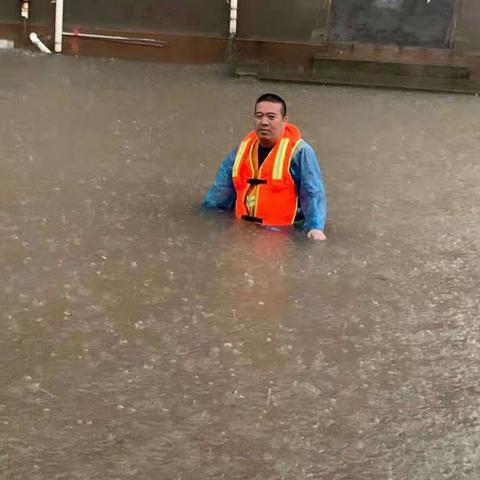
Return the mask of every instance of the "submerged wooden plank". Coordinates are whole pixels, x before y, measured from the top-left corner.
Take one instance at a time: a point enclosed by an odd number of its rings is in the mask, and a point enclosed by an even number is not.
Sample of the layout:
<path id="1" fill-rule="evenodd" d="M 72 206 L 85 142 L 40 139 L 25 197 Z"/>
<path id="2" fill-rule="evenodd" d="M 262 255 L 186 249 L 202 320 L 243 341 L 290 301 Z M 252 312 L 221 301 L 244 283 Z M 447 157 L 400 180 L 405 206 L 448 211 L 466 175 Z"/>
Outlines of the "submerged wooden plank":
<path id="1" fill-rule="evenodd" d="M 367 87 L 387 88 L 432 91 L 476 94 L 480 93 L 480 81 L 475 81 L 463 79 L 432 77 L 389 75 L 362 75 L 347 77 L 331 77 L 319 74 L 315 75 L 311 72 L 298 72 L 272 68 L 257 71 L 251 66 L 246 68 L 241 67 L 237 68 L 237 75 L 247 74 L 255 76 L 261 80 L 294 82 Z"/>
<path id="2" fill-rule="evenodd" d="M 449 65 L 406 63 L 353 59 L 338 59 L 326 58 L 315 56 L 313 68 L 314 74 L 318 74 L 334 78 L 352 77 L 381 76 L 388 75 L 388 76 L 429 77 L 443 78 L 466 79 L 470 79 L 470 72 L 468 67 L 464 65 Z"/>

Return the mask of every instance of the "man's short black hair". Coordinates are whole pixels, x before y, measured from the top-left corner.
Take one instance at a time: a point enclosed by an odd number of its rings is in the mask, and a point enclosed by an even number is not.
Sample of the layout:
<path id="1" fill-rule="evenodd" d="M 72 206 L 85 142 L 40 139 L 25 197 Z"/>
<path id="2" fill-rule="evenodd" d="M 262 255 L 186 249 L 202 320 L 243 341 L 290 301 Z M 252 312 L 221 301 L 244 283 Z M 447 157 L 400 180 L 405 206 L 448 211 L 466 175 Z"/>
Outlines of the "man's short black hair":
<path id="1" fill-rule="evenodd" d="M 286 103 L 281 97 L 275 94 L 271 93 L 265 93 L 258 98 L 255 104 L 255 108 L 257 104 L 261 102 L 265 102 L 278 103 L 282 105 L 282 110 L 281 112 L 283 117 L 285 117 L 287 112 L 287 108 Z"/>

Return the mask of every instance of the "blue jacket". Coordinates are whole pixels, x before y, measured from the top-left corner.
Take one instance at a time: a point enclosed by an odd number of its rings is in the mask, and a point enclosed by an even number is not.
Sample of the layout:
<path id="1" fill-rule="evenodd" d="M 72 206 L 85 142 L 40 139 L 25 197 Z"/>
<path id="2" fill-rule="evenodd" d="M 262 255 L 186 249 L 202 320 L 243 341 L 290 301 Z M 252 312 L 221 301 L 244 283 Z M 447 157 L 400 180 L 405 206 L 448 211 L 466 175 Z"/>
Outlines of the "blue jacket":
<path id="1" fill-rule="evenodd" d="M 321 172 L 316 154 L 312 147 L 303 139 L 293 156 L 290 166 L 290 173 L 295 183 L 301 211 L 305 218 L 303 228 L 308 231 L 312 229 L 318 229 L 324 231 L 327 212 L 327 200 Z M 236 193 L 232 178 L 232 172 L 238 147 L 230 152 L 218 169 L 214 183 L 205 196 L 204 205 L 209 208 L 215 208 L 233 210 L 236 198 Z"/>

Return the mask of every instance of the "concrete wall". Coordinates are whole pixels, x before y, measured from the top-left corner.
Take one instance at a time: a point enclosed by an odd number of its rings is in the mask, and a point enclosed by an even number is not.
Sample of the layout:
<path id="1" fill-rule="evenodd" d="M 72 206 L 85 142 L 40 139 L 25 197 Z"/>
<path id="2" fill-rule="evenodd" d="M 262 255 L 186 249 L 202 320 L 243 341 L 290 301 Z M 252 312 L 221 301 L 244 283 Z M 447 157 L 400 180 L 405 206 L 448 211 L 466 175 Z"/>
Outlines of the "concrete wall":
<path id="1" fill-rule="evenodd" d="M 225 36 L 228 32 L 229 7 L 226 0 L 88 0 L 75 1 L 69 0 L 66 5 L 66 14 L 65 21 L 67 25 L 94 28 L 101 28 L 141 31 L 157 31 L 170 33 L 193 34 L 216 36 Z"/>
<path id="2" fill-rule="evenodd" d="M 282 41 L 322 43 L 326 41 L 328 18 L 329 0 L 291 0 L 287 1 L 271 0 L 239 0 L 239 17 L 238 34 L 240 38 Z"/>
<path id="3" fill-rule="evenodd" d="M 67 27 L 78 27 L 88 29 L 111 29 L 205 35 L 210 36 L 226 36 L 228 32 L 229 6 L 225 0 L 65 0 L 65 23 Z M 49 0 L 32 0 L 31 13 L 31 22 L 52 25 L 54 17 L 55 5 Z M 20 0 L 0 0 L 0 22 L 15 22 L 20 20 Z"/>
<path id="4" fill-rule="evenodd" d="M 458 5 L 457 14 L 457 19 L 454 42 L 454 48 L 460 53 L 469 53 L 480 54 L 480 2 L 477 0 L 461 0 Z"/>
<path id="5" fill-rule="evenodd" d="M 18 20 L 19 16 L 19 2 L 14 2 L 10 0 L 2 0 L 0 3 L 0 21 L 5 22 L 13 22 Z"/>
<path id="6" fill-rule="evenodd" d="M 48 24 L 53 22 L 53 17 L 55 9 L 55 5 L 51 3 L 51 0 L 32 0 L 31 15 L 31 22 Z M 21 20 L 20 15 L 20 0 L 0 0 L 0 22 L 18 22 Z"/>

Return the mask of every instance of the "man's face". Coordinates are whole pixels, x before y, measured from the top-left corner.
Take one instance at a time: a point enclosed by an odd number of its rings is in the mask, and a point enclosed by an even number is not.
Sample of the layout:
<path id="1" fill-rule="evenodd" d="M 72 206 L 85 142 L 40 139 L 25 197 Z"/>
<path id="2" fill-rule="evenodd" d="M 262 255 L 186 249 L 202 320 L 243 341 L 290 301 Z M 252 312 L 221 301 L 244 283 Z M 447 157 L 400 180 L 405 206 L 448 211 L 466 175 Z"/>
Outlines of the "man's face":
<path id="1" fill-rule="evenodd" d="M 274 103 L 266 101 L 257 104 L 255 108 L 254 121 L 254 128 L 260 141 L 261 145 L 265 147 L 274 146 L 283 134 L 285 126 L 287 122 L 287 118 L 282 115 L 282 105 L 279 103 Z"/>

